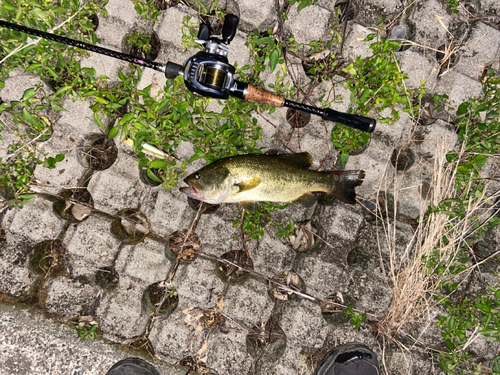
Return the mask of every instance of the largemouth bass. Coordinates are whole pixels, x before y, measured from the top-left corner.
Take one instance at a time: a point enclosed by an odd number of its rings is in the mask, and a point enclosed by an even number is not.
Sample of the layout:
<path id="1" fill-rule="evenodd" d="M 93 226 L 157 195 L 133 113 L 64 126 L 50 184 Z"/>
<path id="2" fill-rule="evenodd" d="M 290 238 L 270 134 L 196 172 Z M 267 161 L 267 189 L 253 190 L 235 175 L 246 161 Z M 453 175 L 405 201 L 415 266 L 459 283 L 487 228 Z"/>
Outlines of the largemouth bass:
<path id="1" fill-rule="evenodd" d="M 345 171 L 319 172 L 308 169 L 312 164 L 312 157 L 307 153 L 299 153 L 274 156 L 255 154 L 234 156 L 220 159 L 187 176 L 184 181 L 189 187 L 181 187 L 180 191 L 193 198 L 210 204 L 229 203 L 238 203 L 247 210 L 254 212 L 256 201 L 281 202 L 297 202 L 309 207 L 316 203 L 316 197 L 310 192 L 325 192 L 331 194 L 343 202 L 354 204 L 356 196 L 355 187 L 360 185 L 365 175 L 364 171 Z"/>

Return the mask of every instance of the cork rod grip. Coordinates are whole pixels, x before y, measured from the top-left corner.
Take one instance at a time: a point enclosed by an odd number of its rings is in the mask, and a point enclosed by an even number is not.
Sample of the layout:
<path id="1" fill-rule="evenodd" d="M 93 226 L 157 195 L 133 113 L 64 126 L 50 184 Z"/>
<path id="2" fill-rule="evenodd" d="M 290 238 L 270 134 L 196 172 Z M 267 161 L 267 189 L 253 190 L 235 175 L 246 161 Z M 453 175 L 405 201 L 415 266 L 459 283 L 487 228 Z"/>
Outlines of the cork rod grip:
<path id="1" fill-rule="evenodd" d="M 258 88 L 251 85 L 248 85 L 244 99 L 249 102 L 259 103 L 270 104 L 276 107 L 283 107 L 285 100 L 285 98 L 276 94 L 270 92 L 263 89 Z"/>

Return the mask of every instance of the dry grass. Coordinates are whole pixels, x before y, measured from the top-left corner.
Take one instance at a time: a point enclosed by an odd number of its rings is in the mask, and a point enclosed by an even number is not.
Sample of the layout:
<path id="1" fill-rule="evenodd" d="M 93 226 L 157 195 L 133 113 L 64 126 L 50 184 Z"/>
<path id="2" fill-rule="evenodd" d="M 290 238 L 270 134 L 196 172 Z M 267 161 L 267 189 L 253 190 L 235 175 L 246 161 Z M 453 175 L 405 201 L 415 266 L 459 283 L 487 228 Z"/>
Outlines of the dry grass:
<path id="1" fill-rule="evenodd" d="M 381 254 L 389 250 L 389 266 L 386 272 L 393 291 L 393 298 L 388 312 L 379 323 L 379 332 L 383 337 L 396 342 L 404 347 L 397 339 L 400 335 L 408 337 L 407 324 L 419 320 L 431 311 L 438 302 L 434 298 L 438 285 L 443 281 L 445 276 L 438 275 L 431 264 L 441 265 L 445 264 L 449 265 L 467 238 L 475 232 L 477 217 L 482 222 L 486 221 L 487 208 L 490 203 L 485 199 L 480 199 L 474 202 L 466 201 L 466 214 L 464 218 L 452 217 L 443 213 L 436 213 L 426 214 L 425 210 L 427 204 L 422 205 L 422 211 L 420 217 L 426 217 L 419 224 L 415 231 L 412 239 L 403 250 L 397 247 L 396 234 L 396 220 L 389 219 L 396 216 L 398 196 L 398 183 L 396 175 L 394 183 L 394 206 L 392 214 L 387 215 L 387 219 L 381 219 L 382 226 L 378 234 Z M 453 187 L 457 164 L 451 163 L 446 163 L 445 157 L 446 151 L 444 145 L 437 145 L 430 191 L 428 197 L 429 204 L 436 206 L 444 200 L 456 197 L 456 192 Z M 419 337 L 413 337 L 414 343 L 425 347 L 425 343 L 419 343 Z M 477 264 L 462 273 L 462 280 Z M 390 207 L 385 207 L 386 212 Z M 428 259 L 433 259 L 432 264 Z"/>

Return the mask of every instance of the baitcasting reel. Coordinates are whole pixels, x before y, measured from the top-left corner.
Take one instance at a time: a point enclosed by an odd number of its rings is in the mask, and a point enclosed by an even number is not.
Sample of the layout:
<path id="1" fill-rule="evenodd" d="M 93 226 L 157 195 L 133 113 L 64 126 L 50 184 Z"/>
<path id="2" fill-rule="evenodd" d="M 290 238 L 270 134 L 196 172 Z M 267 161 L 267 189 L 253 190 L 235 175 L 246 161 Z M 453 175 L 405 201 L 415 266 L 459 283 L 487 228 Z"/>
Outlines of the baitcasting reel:
<path id="1" fill-rule="evenodd" d="M 233 15 L 226 15 L 224 21 L 222 32 L 222 39 L 210 37 L 211 32 L 209 26 L 202 23 L 199 30 L 197 42 L 205 46 L 205 50 L 199 52 L 190 58 L 184 66 L 170 62 L 164 65 L 159 63 L 139 59 L 134 56 L 125 54 L 90 44 L 0 20 L 0 26 L 98 53 L 164 72 L 167 79 L 173 79 L 179 75 L 183 76 L 186 87 L 191 91 L 200 95 L 220 99 L 227 99 L 230 95 L 249 102 L 264 103 L 279 107 L 287 107 L 321 116 L 323 120 L 337 122 L 364 131 L 371 132 L 375 129 L 376 123 L 375 119 L 336 111 L 329 108 L 318 108 L 289 100 L 284 97 L 234 79 L 235 69 L 229 62 L 227 56 L 229 50 L 228 46 L 236 34 L 239 18 Z"/>

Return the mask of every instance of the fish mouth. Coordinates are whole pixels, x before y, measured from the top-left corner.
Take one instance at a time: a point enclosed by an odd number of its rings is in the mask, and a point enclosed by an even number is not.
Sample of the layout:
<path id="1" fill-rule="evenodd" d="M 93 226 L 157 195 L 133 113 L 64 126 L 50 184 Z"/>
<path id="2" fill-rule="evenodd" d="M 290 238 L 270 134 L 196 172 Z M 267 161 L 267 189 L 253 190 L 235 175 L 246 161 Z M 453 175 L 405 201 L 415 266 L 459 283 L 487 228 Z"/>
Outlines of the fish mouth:
<path id="1" fill-rule="evenodd" d="M 180 190 L 182 192 L 189 196 L 193 197 L 194 198 L 198 197 L 200 194 L 199 190 L 198 190 L 194 184 L 189 181 L 184 180 L 184 182 L 189 186 L 185 187 L 181 187 Z"/>

